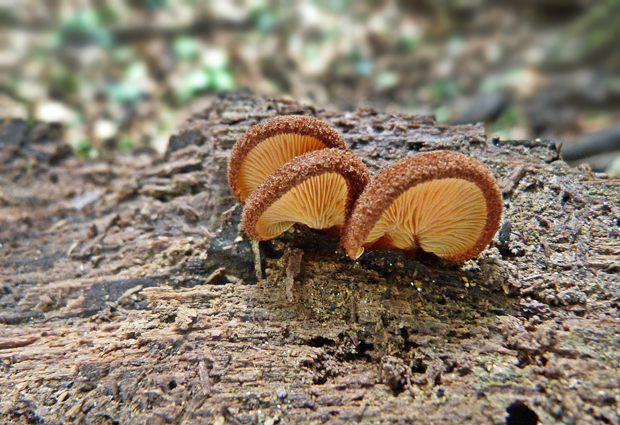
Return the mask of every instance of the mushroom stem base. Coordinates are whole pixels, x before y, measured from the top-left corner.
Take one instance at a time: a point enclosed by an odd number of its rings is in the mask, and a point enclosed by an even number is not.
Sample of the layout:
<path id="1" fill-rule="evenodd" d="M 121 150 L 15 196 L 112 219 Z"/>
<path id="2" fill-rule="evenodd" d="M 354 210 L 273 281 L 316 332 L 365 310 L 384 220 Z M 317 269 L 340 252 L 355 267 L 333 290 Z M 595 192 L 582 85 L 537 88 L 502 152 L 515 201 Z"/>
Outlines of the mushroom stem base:
<path id="1" fill-rule="evenodd" d="M 259 241 L 252 239 L 251 244 L 254 261 L 254 267 L 257 280 L 259 281 L 263 279 L 261 258 Z"/>

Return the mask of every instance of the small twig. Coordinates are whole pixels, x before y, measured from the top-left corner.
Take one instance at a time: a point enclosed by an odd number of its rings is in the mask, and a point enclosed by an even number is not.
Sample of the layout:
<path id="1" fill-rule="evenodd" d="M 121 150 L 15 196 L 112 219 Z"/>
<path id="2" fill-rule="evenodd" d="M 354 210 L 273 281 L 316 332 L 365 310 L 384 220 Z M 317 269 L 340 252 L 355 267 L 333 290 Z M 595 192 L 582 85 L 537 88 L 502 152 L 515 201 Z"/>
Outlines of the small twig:
<path id="1" fill-rule="evenodd" d="M 563 145 L 562 152 L 562 158 L 566 161 L 576 160 L 607 152 L 611 152 L 620 148 L 620 124 L 616 124 L 601 131 L 593 133 L 585 134 L 569 143 Z"/>

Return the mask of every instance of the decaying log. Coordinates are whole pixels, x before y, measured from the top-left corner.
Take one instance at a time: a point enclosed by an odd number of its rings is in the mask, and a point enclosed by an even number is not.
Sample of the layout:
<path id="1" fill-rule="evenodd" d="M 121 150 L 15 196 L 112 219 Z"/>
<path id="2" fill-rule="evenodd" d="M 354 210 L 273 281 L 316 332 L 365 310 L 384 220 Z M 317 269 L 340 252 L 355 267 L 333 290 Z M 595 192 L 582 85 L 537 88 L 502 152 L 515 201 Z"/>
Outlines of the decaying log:
<path id="1" fill-rule="evenodd" d="M 284 99 L 271 100 L 240 92 L 217 98 L 173 137 L 164 159 L 140 153 L 86 161 L 67 154 L 56 128 L 32 128 L 21 122 L 2 123 L 0 148 L 0 423 L 265 423 L 340 423 L 361 422 L 447 424 L 504 424 L 509 406 L 511 419 L 538 417 L 542 423 L 618 423 L 620 419 L 620 316 L 620 180 L 566 166 L 551 142 L 487 140 L 482 126 L 443 126 L 426 117 L 377 113 L 367 109 L 342 114 Z M 448 149 L 472 155 L 489 166 L 502 184 L 505 209 L 502 228 L 492 245 L 476 259 L 455 265 L 430 256 L 414 263 L 393 252 L 370 252 L 354 263 L 337 249 L 337 241 L 300 228 L 260 245 L 264 279 L 257 281 L 251 245 L 238 226 L 240 209 L 226 184 L 226 163 L 231 146 L 246 129 L 269 116 L 290 113 L 314 115 L 332 124 L 373 173 L 396 159 L 427 150 Z"/>

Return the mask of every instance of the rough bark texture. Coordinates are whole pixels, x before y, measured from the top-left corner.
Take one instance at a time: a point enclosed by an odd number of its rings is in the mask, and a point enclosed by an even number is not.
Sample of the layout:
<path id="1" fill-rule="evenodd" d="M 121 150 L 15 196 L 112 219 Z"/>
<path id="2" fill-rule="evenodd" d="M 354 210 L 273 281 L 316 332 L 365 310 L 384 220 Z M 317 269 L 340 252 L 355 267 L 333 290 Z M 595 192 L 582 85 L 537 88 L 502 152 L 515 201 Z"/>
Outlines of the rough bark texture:
<path id="1" fill-rule="evenodd" d="M 620 181 L 568 167 L 558 156 L 557 147 L 545 141 L 487 141 L 481 126 L 443 127 L 424 117 L 378 114 L 368 109 L 339 114 L 285 100 L 271 100 L 240 93 L 218 98 L 174 137 L 164 159 L 137 153 L 93 161 L 80 160 L 66 151 L 55 128 L 3 122 L 0 132 L 0 423 L 266 423 L 380 423 L 505 424 L 509 405 L 512 423 L 534 424 L 533 411 L 543 423 L 619 423 Z M 256 282 L 251 245 L 238 230 L 240 211 L 226 183 L 226 165 L 231 146 L 245 130 L 269 116 L 292 113 L 314 115 L 334 125 L 373 173 L 392 161 L 417 152 L 442 148 L 470 154 L 488 165 L 501 182 L 504 198 L 504 223 L 493 244 L 476 259 L 454 265 L 429 256 L 414 263 L 393 252 L 367 253 L 355 263 L 336 249 L 337 241 L 301 228 L 260 246 L 265 278 Z"/>

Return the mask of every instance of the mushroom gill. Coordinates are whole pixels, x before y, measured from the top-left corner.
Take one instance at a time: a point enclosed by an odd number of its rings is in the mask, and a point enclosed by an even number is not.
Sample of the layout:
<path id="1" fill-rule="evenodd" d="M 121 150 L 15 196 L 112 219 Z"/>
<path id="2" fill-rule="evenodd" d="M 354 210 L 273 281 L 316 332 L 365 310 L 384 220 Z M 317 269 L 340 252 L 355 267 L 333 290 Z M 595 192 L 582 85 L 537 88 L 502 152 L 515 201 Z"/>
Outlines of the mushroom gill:
<path id="1" fill-rule="evenodd" d="M 366 188 L 358 200 L 343 234 L 341 244 L 352 259 L 358 258 L 365 249 L 378 249 L 391 248 L 414 251 L 420 248 L 452 261 L 459 261 L 476 256 L 487 246 L 498 230 L 502 211 L 502 198 L 498 185 L 490 170 L 477 160 L 465 155 L 447 151 L 437 151 L 418 154 L 396 162 L 380 171 Z"/>
<path id="2" fill-rule="evenodd" d="M 263 182 L 265 178 L 279 167 L 297 156 L 307 152 L 327 148 L 336 148 L 349 151 L 345 140 L 336 130 L 321 120 L 307 116 L 288 115 L 275 117 L 262 122 L 250 128 L 234 145 L 228 167 L 228 178 L 230 186 L 236 197 L 243 203 L 250 193 Z"/>
<path id="3" fill-rule="evenodd" d="M 245 230 L 253 239 L 262 240 L 272 239 L 285 231 L 296 223 L 301 223 L 313 229 L 342 229 L 356 199 L 370 179 L 369 172 L 363 163 L 351 153 L 337 149 L 324 149 L 306 153 L 296 157 L 280 167 L 266 178 L 246 199 L 242 217 L 242 223 Z"/>

